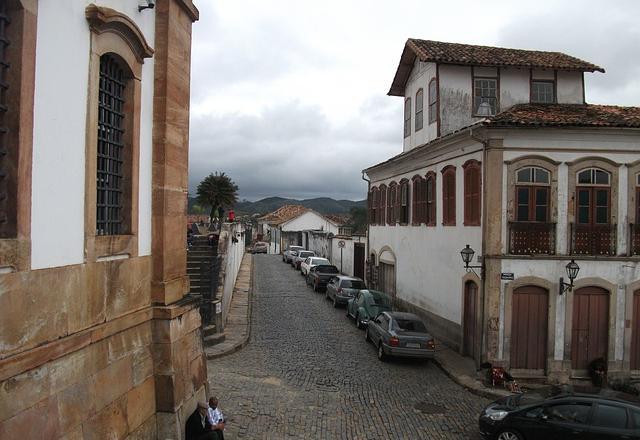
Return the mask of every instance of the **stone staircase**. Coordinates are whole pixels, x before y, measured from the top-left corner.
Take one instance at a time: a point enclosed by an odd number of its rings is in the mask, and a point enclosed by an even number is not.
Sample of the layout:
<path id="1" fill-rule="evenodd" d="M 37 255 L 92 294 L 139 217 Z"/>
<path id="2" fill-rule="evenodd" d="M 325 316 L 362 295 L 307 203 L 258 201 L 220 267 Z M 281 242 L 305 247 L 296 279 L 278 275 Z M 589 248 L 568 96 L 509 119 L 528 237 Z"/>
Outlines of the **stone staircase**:
<path id="1" fill-rule="evenodd" d="M 209 298 L 213 293 L 212 279 L 217 276 L 217 272 L 214 267 L 217 259 L 217 240 L 214 241 L 212 245 L 209 244 L 207 236 L 195 235 L 193 238 L 193 243 L 188 252 L 187 259 L 187 273 L 190 279 L 190 293 L 199 295 L 203 298 Z M 219 333 L 214 323 L 203 327 L 203 332 L 204 344 L 208 346 L 224 341 L 224 333 Z"/>

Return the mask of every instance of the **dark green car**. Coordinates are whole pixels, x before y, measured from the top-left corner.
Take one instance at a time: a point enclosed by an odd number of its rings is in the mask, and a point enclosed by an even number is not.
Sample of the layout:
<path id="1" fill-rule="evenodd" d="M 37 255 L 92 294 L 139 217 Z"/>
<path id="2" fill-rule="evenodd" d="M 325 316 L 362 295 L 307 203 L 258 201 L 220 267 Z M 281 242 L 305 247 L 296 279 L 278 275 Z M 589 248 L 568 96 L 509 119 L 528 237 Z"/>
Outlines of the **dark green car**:
<path id="1" fill-rule="evenodd" d="M 365 328 L 369 320 L 374 318 L 379 314 L 385 311 L 391 311 L 391 301 L 389 297 L 386 293 L 374 290 L 359 290 L 355 297 L 349 300 L 347 304 L 347 317 L 354 318 L 357 328 Z"/>

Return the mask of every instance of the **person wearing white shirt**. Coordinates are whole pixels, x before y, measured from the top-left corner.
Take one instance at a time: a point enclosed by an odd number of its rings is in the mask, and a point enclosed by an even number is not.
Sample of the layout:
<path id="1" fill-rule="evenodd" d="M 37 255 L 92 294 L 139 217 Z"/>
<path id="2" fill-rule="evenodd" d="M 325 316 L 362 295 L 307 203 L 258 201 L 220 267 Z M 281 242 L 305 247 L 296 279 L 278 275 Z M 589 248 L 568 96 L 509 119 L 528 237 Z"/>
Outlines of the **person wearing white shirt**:
<path id="1" fill-rule="evenodd" d="M 209 400 L 209 406 L 207 414 L 207 417 L 212 430 L 216 433 L 218 440 L 224 440 L 223 431 L 224 431 L 225 423 L 224 418 L 222 412 L 218 407 L 218 401 L 217 397 L 211 397 Z"/>

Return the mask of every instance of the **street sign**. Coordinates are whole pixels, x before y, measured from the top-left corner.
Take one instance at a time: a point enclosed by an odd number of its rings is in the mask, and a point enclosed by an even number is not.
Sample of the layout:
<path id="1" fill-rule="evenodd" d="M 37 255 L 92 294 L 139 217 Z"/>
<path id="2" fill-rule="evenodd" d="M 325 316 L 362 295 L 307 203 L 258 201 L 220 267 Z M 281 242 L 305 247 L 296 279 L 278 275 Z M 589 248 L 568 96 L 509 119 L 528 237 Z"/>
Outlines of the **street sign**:
<path id="1" fill-rule="evenodd" d="M 344 248 L 346 243 L 345 242 L 344 240 L 340 240 L 338 243 L 338 247 L 340 248 Z"/>
<path id="2" fill-rule="evenodd" d="M 501 273 L 501 280 L 514 280 L 514 273 Z"/>

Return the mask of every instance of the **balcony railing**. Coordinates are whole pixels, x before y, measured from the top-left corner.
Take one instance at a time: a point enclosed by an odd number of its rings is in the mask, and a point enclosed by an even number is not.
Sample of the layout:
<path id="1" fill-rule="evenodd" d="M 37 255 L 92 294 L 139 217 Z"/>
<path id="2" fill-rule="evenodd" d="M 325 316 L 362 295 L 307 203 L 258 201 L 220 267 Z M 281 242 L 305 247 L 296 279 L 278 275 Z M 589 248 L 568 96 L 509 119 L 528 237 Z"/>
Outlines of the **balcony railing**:
<path id="1" fill-rule="evenodd" d="M 583 225 L 570 223 L 570 254 L 575 255 L 607 255 L 612 256 L 616 255 L 617 228 L 617 224 L 605 225 Z"/>
<path id="2" fill-rule="evenodd" d="M 550 255 L 555 254 L 555 249 L 556 223 L 518 222 L 509 222 L 509 254 L 516 255 Z"/>
<path id="3" fill-rule="evenodd" d="M 640 255 L 640 224 L 630 224 L 630 255 Z"/>

